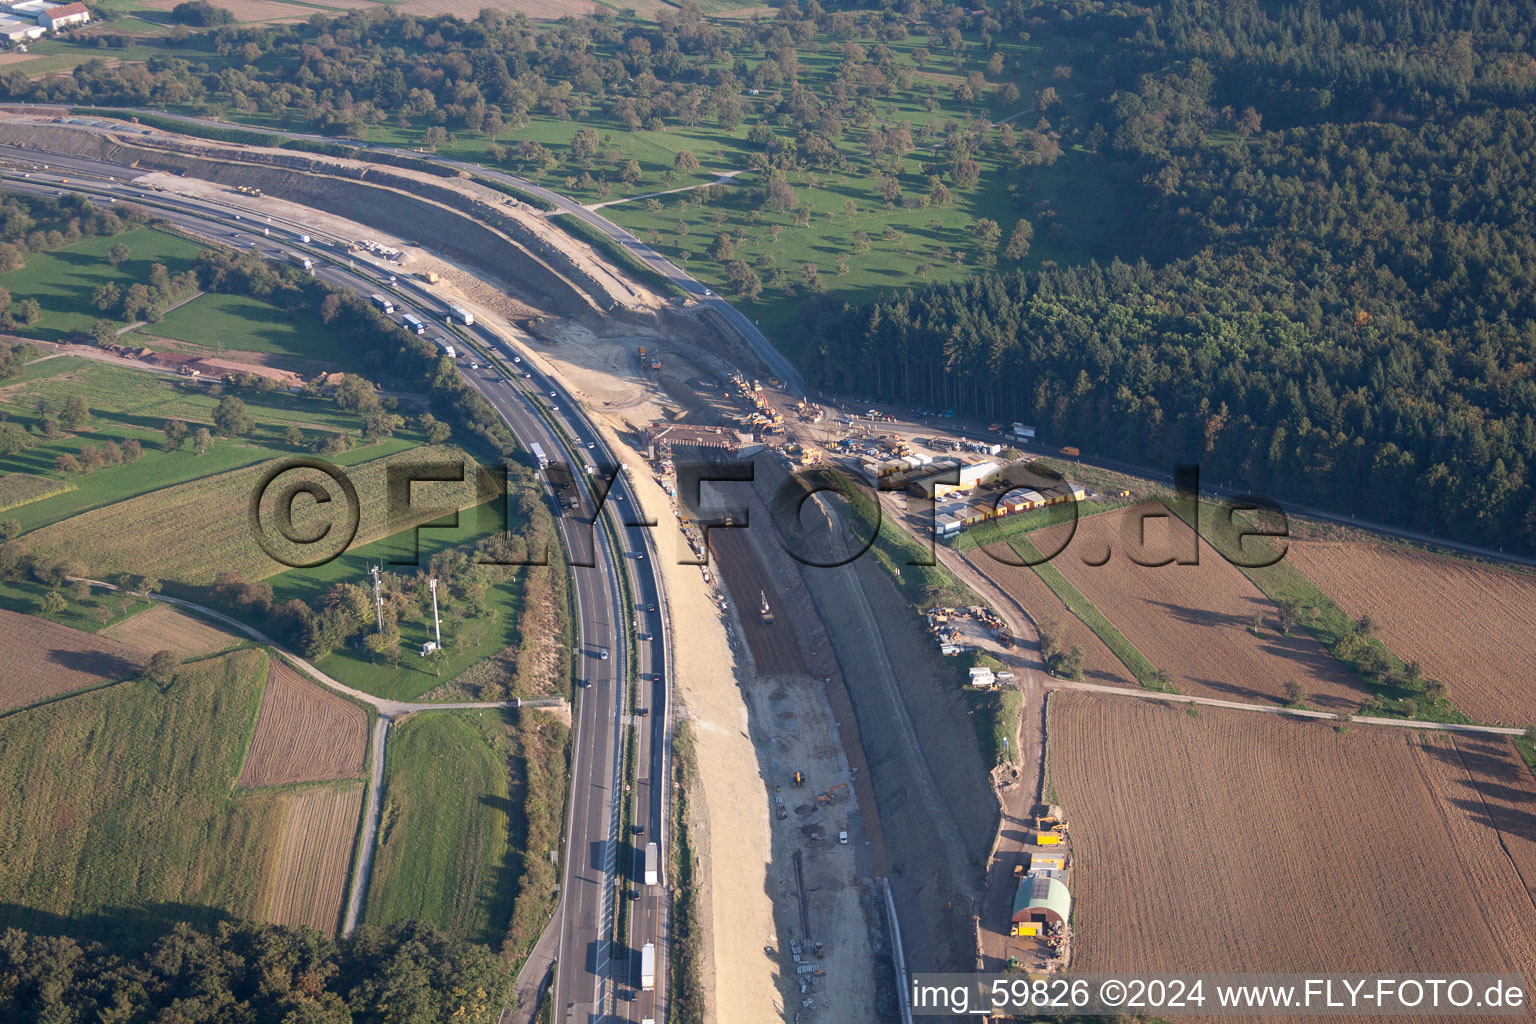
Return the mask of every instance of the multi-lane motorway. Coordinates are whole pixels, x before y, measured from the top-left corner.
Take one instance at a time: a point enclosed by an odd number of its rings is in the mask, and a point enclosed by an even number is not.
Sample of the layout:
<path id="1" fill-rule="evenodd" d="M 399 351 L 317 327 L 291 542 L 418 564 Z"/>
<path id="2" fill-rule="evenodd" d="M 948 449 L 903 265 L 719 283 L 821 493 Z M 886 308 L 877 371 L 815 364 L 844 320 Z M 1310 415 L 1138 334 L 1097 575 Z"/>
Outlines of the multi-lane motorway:
<path id="1" fill-rule="evenodd" d="M 530 1020 L 541 982 L 554 964 L 554 985 L 546 992 L 556 1022 L 586 1022 L 607 1017 L 637 1021 L 666 1019 L 669 901 L 666 887 L 671 714 L 667 608 L 651 531 L 641 526 L 634 492 L 605 441 L 562 385 L 533 367 L 512 340 L 483 325 L 443 326 L 444 302 L 422 283 L 349 257 L 336 239 L 297 221 L 259 215 L 228 202 L 139 188 L 129 180 L 140 172 L 128 167 L 0 147 L 7 189 L 42 194 L 77 190 L 99 201 L 135 202 L 190 233 L 286 262 L 303 255 L 313 259 L 315 276 L 361 295 L 387 293 L 398 306 L 395 317 L 413 312 L 431 324 L 428 335 L 461 349 L 460 372 L 504 418 L 525 450 L 535 444 L 570 467 L 582 499 L 576 509 L 565 508 L 550 489 L 574 585 L 577 692 L 568 821 L 560 900 L 554 917 L 519 978 L 518 993 L 526 998 L 510 1019 Z M 655 839 L 661 848 L 661 885 L 644 886 L 641 862 L 646 842 Z M 654 988 L 641 990 L 639 948 L 649 941 L 658 951 Z M 621 792 L 625 743 L 633 741 L 635 772 L 632 792 Z M 618 900 L 629 900 L 627 936 L 615 936 Z M 621 810 L 633 824 L 620 834 Z"/>

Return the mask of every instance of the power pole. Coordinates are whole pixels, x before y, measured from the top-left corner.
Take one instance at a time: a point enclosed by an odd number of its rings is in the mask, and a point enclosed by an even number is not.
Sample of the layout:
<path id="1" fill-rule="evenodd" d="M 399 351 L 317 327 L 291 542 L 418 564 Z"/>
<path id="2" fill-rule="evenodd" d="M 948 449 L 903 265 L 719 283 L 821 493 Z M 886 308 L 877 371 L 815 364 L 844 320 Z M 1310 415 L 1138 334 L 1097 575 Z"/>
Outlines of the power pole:
<path id="1" fill-rule="evenodd" d="M 372 578 L 376 613 L 376 631 L 382 636 L 382 597 L 381 568 L 378 564 L 369 568 L 369 572 Z"/>
<path id="2" fill-rule="evenodd" d="M 433 605 L 435 640 L 438 649 L 442 648 L 441 639 L 440 624 L 438 612 L 437 591 L 438 581 L 435 577 L 429 579 L 429 588 L 431 592 Z"/>

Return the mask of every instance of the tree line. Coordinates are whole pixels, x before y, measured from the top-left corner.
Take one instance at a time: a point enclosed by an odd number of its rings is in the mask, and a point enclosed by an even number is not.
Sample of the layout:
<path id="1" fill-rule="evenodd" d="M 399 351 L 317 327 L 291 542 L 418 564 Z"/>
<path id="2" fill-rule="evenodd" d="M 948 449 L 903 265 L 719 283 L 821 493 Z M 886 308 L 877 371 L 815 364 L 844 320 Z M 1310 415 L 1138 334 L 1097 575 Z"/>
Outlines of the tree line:
<path id="1" fill-rule="evenodd" d="M 0 1019 L 55 1024 L 143 1024 L 172 1021 L 188 1024 L 239 1021 L 249 1024 L 440 1024 L 445 1021 L 492 1022 L 498 1018 L 510 980 L 501 961 L 485 947 L 450 938 L 421 923 L 407 922 L 384 929 L 364 927 L 353 937 L 334 941 L 313 930 L 294 930 L 245 922 L 226 922 L 209 934 L 181 924 L 141 953 L 122 952 L 60 936 L 30 934 L 13 928 L 0 934 Z"/>

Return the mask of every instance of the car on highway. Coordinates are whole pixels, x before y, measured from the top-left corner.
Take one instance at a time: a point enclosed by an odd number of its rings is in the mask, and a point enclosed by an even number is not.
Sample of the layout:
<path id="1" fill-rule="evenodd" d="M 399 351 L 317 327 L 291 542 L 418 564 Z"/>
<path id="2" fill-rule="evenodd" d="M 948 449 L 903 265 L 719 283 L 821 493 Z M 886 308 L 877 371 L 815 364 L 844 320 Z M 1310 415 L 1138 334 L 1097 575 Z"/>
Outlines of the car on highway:
<path id="1" fill-rule="evenodd" d="M 632 825 L 633 834 L 640 835 L 645 834 L 645 827 L 643 823 L 636 823 Z"/>
<path id="2" fill-rule="evenodd" d="M 649 715 L 649 709 L 644 707 L 636 708 L 636 714 L 643 717 Z"/>
<path id="3" fill-rule="evenodd" d="M 590 442 L 586 445 L 588 449 L 595 449 L 595 442 Z"/>
<path id="4" fill-rule="evenodd" d="M 557 392 L 552 389 L 549 393 L 550 398 L 557 398 Z"/>

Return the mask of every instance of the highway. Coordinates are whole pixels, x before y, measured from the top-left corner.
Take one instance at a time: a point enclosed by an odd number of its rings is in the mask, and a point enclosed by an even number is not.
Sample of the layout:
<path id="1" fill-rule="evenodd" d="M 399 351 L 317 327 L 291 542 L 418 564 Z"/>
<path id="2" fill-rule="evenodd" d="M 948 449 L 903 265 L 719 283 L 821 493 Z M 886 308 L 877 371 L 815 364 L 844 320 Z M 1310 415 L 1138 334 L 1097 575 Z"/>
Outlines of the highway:
<path id="1" fill-rule="evenodd" d="M 551 458 L 571 466 L 582 498 L 576 509 L 562 508 L 546 475 L 546 488 L 570 561 L 576 617 L 574 731 L 561 894 L 555 915 L 518 978 L 517 992 L 531 997 L 554 963 L 553 1020 L 584 1023 L 598 1019 L 665 1020 L 670 900 L 666 886 L 641 886 L 628 911 L 629 935 L 612 942 L 617 900 L 627 899 L 648 839 L 661 843 L 662 877 L 666 880 L 671 727 L 670 628 L 651 529 L 628 525 L 638 507 L 631 486 L 606 443 L 562 385 L 527 364 L 526 354 L 482 323 L 444 326 L 444 302 L 424 283 L 348 255 L 340 240 L 302 224 L 240 210 L 235 203 L 139 188 L 126 180 L 142 172 L 123 166 L 0 147 L 0 159 L 22 169 L 4 174 L 7 189 L 38 194 L 79 191 L 98 201 L 133 201 L 188 232 L 237 249 L 255 248 L 266 258 L 287 262 L 311 257 L 316 277 L 365 297 L 378 292 L 394 297 L 396 321 L 412 311 L 430 324 L 426 336 L 460 349 L 460 372 L 501 415 L 525 450 L 537 442 Z M 658 945 L 655 991 L 639 990 L 639 948 L 648 941 Z M 624 744 L 633 732 L 636 770 L 633 793 L 620 793 Z M 619 834 L 624 800 L 641 833 Z M 509 1019 L 530 1021 L 535 1008 L 524 1004 Z M 584 473 L 588 459 L 600 473 Z M 481 352 L 464 351 L 466 339 Z"/>
<path id="2" fill-rule="evenodd" d="M 305 139 L 355 146 L 360 149 L 433 162 L 514 187 L 542 198 L 556 207 L 555 213 L 570 213 L 607 236 L 688 295 L 699 311 L 716 315 L 728 329 L 740 336 L 772 374 L 784 383 L 786 393 L 803 396 L 809 394 L 802 376 L 794 365 L 776 349 L 750 318 L 627 230 L 564 195 L 517 176 L 479 164 L 450 159 L 384 144 L 245 125 L 144 108 L 122 108 L 125 115 L 148 115 L 189 124 L 231 128 L 284 138 Z"/>

